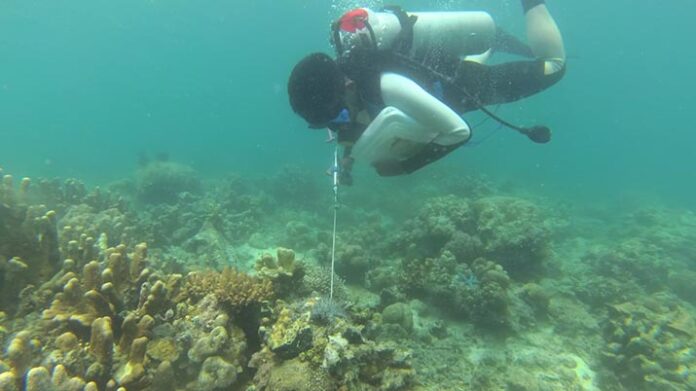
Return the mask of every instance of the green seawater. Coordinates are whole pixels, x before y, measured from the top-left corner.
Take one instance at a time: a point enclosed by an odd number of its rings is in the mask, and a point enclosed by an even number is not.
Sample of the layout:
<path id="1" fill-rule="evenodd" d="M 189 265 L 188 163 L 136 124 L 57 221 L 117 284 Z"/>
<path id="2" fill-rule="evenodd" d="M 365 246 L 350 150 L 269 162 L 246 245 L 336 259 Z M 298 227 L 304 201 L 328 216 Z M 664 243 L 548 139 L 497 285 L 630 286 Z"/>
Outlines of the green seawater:
<path id="1" fill-rule="evenodd" d="M 230 172 L 266 173 L 290 163 L 322 171 L 331 154 L 319 132 L 310 132 L 288 107 L 284 84 L 294 63 L 309 51 L 329 51 L 328 22 L 358 2 L 342 1 L 299 0 L 283 2 L 261 1 L 67 1 L 5 0 L 0 8 L 0 163 L 6 169 L 32 176 L 78 176 L 96 183 L 130 174 L 139 153 L 163 152 L 212 176 Z M 622 196 L 660 198 L 670 202 L 693 203 L 695 173 L 692 154 L 696 138 L 692 124 L 694 55 L 692 47 L 694 2 L 680 1 L 670 3 L 592 0 L 580 2 L 550 2 L 550 7 L 562 30 L 570 59 L 566 78 L 547 92 L 498 110 L 508 118 L 522 124 L 545 123 L 555 131 L 552 144 L 537 147 L 505 129 L 479 147 L 461 150 L 447 159 L 458 169 L 518 182 L 529 189 L 593 201 Z M 519 4 L 513 1 L 421 1 L 402 2 L 406 9 L 481 9 L 491 11 L 499 24 L 516 33 L 524 34 Z M 428 170 L 415 176 L 427 182 Z M 475 131 L 484 135 L 493 125 Z"/>

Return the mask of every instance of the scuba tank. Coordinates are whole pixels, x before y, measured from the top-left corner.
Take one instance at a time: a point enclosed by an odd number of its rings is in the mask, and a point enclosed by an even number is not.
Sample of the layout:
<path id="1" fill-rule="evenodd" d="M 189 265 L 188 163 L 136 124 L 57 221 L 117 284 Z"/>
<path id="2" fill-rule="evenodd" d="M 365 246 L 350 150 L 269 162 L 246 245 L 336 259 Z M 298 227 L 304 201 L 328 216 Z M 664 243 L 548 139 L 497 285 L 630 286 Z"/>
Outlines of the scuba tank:
<path id="1" fill-rule="evenodd" d="M 356 47 L 369 47 L 381 50 L 397 49 L 403 54 L 417 58 L 435 49 L 441 50 L 450 55 L 460 57 L 482 54 L 490 49 L 496 36 L 496 26 L 491 16 L 485 12 L 416 12 L 407 14 L 399 8 L 387 7 L 382 11 L 375 11 L 365 8 L 358 8 L 344 14 L 333 26 L 333 42 L 339 54 Z"/>

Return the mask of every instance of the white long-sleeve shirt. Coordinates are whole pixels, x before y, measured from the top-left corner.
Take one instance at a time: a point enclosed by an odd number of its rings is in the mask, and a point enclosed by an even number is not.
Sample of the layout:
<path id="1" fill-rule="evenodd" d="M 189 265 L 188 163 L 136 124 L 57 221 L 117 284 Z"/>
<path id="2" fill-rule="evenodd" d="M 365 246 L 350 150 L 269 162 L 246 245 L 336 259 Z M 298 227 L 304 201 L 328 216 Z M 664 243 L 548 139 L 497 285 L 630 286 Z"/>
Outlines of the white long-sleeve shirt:
<path id="1" fill-rule="evenodd" d="M 408 78 L 394 73 L 384 73 L 380 78 L 382 99 L 386 106 L 373 120 L 355 144 L 352 153 L 355 158 L 372 164 L 390 160 L 400 161 L 408 158 L 419 152 L 425 145 L 433 143 L 443 146 L 449 146 L 467 141 L 471 134 L 468 124 L 455 112 L 442 102 L 427 92 L 416 83 Z"/>

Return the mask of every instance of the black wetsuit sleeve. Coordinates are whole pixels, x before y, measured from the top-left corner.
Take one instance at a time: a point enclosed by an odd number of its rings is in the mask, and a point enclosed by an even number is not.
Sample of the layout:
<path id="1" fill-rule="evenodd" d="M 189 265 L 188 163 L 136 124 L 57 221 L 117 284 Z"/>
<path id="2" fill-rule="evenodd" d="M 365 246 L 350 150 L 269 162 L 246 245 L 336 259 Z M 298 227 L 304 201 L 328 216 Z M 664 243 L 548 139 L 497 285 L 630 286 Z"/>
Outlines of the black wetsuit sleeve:
<path id="1" fill-rule="evenodd" d="M 464 112 L 475 110 L 481 105 L 490 105 L 513 102 L 537 93 L 549 87 L 559 81 L 565 73 L 565 67 L 561 70 L 549 75 L 544 74 L 545 61 L 541 60 L 511 62 L 494 65 L 484 65 L 476 62 L 466 61 L 461 62 L 454 80 L 455 86 L 451 87 L 446 93 L 449 102 L 457 101 L 456 107 Z"/>
<path id="2" fill-rule="evenodd" d="M 380 176 L 393 176 L 409 174 L 433 162 L 442 158 L 462 145 L 466 143 L 466 141 L 451 145 L 445 146 L 434 143 L 430 143 L 423 147 L 423 149 L 416 154 L 404 160 L 393 160 L 374 163 L 373 165 Z"/>

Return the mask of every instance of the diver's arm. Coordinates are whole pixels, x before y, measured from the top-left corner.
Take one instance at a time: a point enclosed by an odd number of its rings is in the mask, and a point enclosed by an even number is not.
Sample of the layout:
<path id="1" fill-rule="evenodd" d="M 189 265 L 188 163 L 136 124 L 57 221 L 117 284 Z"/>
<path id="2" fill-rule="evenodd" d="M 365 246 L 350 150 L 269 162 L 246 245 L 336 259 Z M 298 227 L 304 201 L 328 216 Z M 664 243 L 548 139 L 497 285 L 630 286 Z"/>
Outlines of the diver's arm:
<path id="1" fill-rule="evenodd" d="M 410 154 L 401 158 L 376 161 L 372 163 L 381 176 L 390 176 L 407 174 L 415 171 L 441 158 L 468 141 L 471 135 L 469 126 L 462 118 L 446 105 L 428 93 L 417 84 L 406 77 L 391 73 L 386 73 L 381 76 L 381 88 L 382 98 L 386 106 L 396 108 L 417 122 L 423 127 L 425 141 Z"/>
<path id="2" fill-rule="evenodd" d="M 452 145 L 470 139 L 470 129 L 467 123 L 449 107 L 431 95 L 413 81 L 403 76 L 392 73 L 384 73 L 381 77 L 381 88 L 382 98 L 386 106 L 392 106 L 397 108 L 419 123 L 427 130 L 437 134 L 431 141 L 441 145 Z"/>

